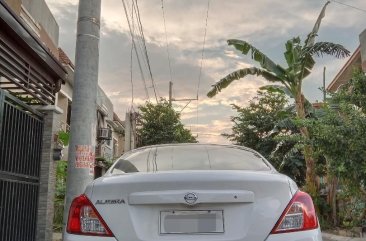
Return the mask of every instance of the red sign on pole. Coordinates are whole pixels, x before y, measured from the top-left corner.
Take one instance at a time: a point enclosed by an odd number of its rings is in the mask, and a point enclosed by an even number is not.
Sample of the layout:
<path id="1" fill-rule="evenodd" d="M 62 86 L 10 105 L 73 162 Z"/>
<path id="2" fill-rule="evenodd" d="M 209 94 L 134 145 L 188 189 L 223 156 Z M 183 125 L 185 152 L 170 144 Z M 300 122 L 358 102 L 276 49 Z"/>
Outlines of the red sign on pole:
<path id="1" fill-rule="evenodd" d="M 88 168 L 89 170 L 89 175 L 94 175 L 95 160 L 95 156 L 94 149 L 91 145 L 76 145 L 75 166 L 75 168 Z"/>

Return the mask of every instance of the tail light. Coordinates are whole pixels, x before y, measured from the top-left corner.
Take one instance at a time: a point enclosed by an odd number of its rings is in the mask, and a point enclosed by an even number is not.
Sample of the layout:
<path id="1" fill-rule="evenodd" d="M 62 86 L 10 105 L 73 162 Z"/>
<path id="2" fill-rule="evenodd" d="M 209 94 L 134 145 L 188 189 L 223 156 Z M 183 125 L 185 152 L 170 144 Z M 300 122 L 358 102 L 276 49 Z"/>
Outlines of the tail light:
<path id="1" fill-rule="evenodd" d="M 283 233 L 299 231 L 309 230 L 318 228 L 318 222 L 314 206 L 310 195 L 304 192 L 298 191 L 294 196 L 288 205 L 278 221 L 272 231 L 271 234 Z"/>
<path id="2" fill-rule="evenodd" d="M 84 194 L 80 196 L 75 198 L 71 204 L 69 214 L 67 226 L 67 232 L 73 234 L 83 235 L 98 236 L 103 236 L 112 237 L 114 236 L 91 202 Z"/>

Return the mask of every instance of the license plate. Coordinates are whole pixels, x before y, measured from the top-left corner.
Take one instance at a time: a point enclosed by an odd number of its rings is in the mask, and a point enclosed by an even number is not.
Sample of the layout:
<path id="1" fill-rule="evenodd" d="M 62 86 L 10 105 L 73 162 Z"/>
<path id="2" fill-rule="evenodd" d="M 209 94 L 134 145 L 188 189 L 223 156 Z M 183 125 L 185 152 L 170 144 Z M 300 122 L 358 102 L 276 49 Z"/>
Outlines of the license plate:
<path id="1" fill-rule="evenodd" d="M 160 234 L 207 234 L 224 233 L 224 219 L 222 210 L 207 210 L 177 211 L 160 211 Z"/>

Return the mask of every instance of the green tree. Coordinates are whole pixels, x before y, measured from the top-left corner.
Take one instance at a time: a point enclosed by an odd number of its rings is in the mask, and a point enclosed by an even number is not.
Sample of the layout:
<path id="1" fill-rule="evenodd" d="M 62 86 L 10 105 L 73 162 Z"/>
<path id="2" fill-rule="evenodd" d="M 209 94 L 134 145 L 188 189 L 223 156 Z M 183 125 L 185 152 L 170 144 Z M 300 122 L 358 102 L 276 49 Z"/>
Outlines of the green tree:
<path id="1" fill-rule="evenodd" d="M 340 103 L 347 103 L 356 106 L 361 109 L 361 110 L 365 115 L 366 113 L 366 79 L 365 74 L 362 70 L 358 69 L 355 69 L 353 73 L 352 77 L 347 83 L 340 87 L 336 94 L 332 94 L 331 103 L 336 105 Z"/>
<path id="2" fill-rule="evenodd" d="M 304 184 L 305 175 L 304 166 L 305 166 L 304 159 L 300 151 L 296 147 L 296 141 L 291 141 L 277 140 L 277 136 L 284 134 L 289 135 L 299 132 L 298 128 L 287 121 L 295 116 L 288 103 L 288 97 L 282 92 L 277 91 L 259 90 L 256 97 L 252 99 L 247 107 L 241 107 L 233 104 L 233 107 L 237 112 L 237 116 L 230 118 L 233 123 L 232 134 L 225 136 L 237 145 L 241 145 L 249 147 L 257 151 L 269 160 L 276 169 L 292 178 L 300 185 Z"/>
<path id="3" fill-rule="evenodd" d="M 359 71 L 354 73 L 353 78 L 336 93 L 332 95 L 329 106 L 326 106 L 322 115 L 315 120 L 308 120 L 304 122 L 312 131 L 312 138 L 311 143 L 318 152 L 322 154 L 327 158 L 330 172 L 351 184 L 361 190 L 366 194 L 366 140 L 365 136 L 366 130 L 366 78 L 363 72 Z"/>
<path id="4" fill-rule="evenodd" d="M 140 114 L 139 112 L 138 122 L 140 126 L 137 131 L 141 139 L 141 146 L 152 145 L 156 144 L 177 143 L 188 143 L 197 142 L 195 138 L 189 130 L 185 129 L 183 125 L 180 120 L 180 114 L 174 110 L 170 104 L 166 100 L 162 99 L 159 103 L 155 104 L 148 102 L 144 105 L 139 107 Z"/>
<path id="5" fill-rule="evenodd" d="M 329 104 L 324 106 L 315 116 L 299 123 L 301 125 L 305 126 L 311 130 L 311 139 L 307 141 L 312 147 L 316 155 L 325 157 L 324 169 L 327 175 L 328 195 L 327 200 L 331 213 L 331 217 L 325 212 L 327 219 L 332 222 L 334 226 L 340 224 L 355 225 L 360 224 L 361 220 L 366 218 L 366 140 L 364 136 L 366 132 L 366 79 L 365 74 L 361 71 L 356 71 L 350 81 L 339 89 L 328 101 Z M 342 210 L 337 210 L 336 200 L 343 199 L 345 204 Z M 339 184 L 341 187 L 341 192 L 337 191 Z M 364 211 L 354 211 L 359 209 Z"/>
<path id="6" fill-rule="evenodd" d="M 218 81 L 208 93 L 208 97 L 212 97 L 231 84 L 234 80 L 238 80 L 249 75 L 261 76 L 272 83 L 281 84 L 269 87 L 284 90 L 295 99 L 296 114 L 299 119 L 305 119 L 306 115 L 305 108 L 306 100 L 302 92 L 302 84 L 306 77 L 310 75 L 312 69 L 315 64 L 313 57 L 314 55 L 321 56 L 325 54 L 334 56 L 338 58 L 342 58 L 349 55 L 349 51 L 340 45 L 329 42 L 315 42 L 315 38 L 319 29 L 321 21 L 325 14 L 325 10 L 329 2 L 327 2 L 323 8 L 319 16 L 311 33 L 309 33 L 305 41 L 302 43 L 299 37 L 288 40 L 285 45 L 286 50 L 284 54 L 287 66 L 283 67 L 273 61 L 267 56 L 248 42 L 234 39 L 228 40 L 228 44 L 233 46 L 245 55 L 250 55 L 253 60 L 259 63 L 260 67 L 251 67 L 238 70 L 230 74 Z M 315 168 L 315 162 L 313 156 L 313 151 L 310 145 L 304 145 L 303 150 L 306 162 L 306 188 L 309 193 L 314 196 L 316 195 Z M 303 127 L 299 129 L 304 137 L 309 140 L 310 136 L 308 128 Z"/>
<path id="7" fill-rule="evenodd" d="M 263 155 L 268 158 L 278 143 L 273 138 L 272 132 L 278 122 L 292 114 L 285 110 L 288 103 L 286 96 L 282 93 L 277 92 L 261 91 L 257 91 L 257 96 L 249 101 L 249 106 L 245 107 L 241 107 L 237 105 L 232 105 L 233 109 L 237 111 L 237 116 L 230 118 L 233 123 L 232 134 L 226 136 L 236 144 L 246 146 L 254 149 L 258 151 Z"/>

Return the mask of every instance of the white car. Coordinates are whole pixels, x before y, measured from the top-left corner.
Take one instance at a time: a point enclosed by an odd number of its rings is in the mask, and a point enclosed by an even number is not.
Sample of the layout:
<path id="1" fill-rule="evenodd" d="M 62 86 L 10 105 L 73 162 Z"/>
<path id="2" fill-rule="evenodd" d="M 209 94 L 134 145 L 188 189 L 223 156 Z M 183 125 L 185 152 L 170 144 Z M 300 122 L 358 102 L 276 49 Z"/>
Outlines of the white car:
<path id="1" fill-rule="evenodd" d="M 71 206 L 64 241 L 180 241 L 297 241 L 322 241 L 321 233 L 311 196 L 299 190 L 290 178 L 277 172 L 260 154 L 248 148 L 236 146 L 195 144 L 171 144 L 145 147 L 133 150 L 123 155 L 108 171 L 104 176 L 96 180 L 87 187 L 85 193 L 74 199 Z"/>

